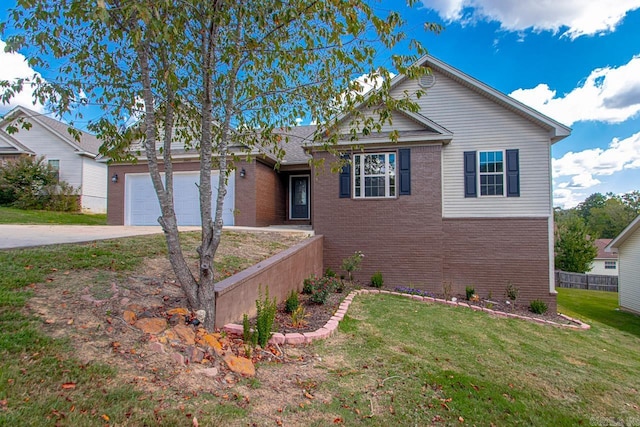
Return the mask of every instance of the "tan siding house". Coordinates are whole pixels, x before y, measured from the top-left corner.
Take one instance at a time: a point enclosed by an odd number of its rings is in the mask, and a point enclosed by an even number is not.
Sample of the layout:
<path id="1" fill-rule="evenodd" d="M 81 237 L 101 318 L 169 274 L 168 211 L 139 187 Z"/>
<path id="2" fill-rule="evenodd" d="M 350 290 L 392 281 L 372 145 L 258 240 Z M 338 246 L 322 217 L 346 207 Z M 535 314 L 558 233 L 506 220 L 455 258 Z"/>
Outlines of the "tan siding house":
<path id="1" fill-rule="evenodd" d="M 606 250 L 611 251 L 617 251 L 619 259 L 619 280 L 618 284 L 619 290 L 619 304 L 621 308 L 635 313 L 640 315 L 640 215 L 634 220 L 607 246 Z"/>

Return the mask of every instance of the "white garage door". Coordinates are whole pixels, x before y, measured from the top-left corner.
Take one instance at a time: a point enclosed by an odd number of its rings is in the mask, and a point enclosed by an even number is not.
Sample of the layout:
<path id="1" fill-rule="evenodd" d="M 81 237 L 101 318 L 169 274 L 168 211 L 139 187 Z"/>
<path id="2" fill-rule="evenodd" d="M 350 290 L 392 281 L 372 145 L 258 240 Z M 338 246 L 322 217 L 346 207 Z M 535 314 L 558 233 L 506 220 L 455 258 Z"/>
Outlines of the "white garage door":
<path id="1" fill-rule="evenodd" d="M 159 225 L 157 220 L 160 215 L 159 203 L 149 174 L 125 174 L 125 225 Z M 199 181 L 199 172 L 174 172 L 174 202 L 178 225 L 201 225 L 199 203 L 199 193 L 197 185 Z M 224 225 L 234 225 L 234 174 L 230 175 L 227 187 L 227 193 L 224 201 L 223 218 Z M 218 171 L 212 171 L 211 180 L 213 190 L 212 201 L 212 213 L 215 213 L 215 209 L 218 179 Z"/>

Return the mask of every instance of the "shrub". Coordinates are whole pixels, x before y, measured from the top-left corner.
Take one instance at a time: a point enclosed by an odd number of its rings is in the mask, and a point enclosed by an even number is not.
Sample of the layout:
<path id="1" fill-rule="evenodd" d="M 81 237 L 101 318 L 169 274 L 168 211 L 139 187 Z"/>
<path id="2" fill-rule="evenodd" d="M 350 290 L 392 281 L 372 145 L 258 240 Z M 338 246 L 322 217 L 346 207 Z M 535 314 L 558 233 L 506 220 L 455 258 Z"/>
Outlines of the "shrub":
<path id="1" fill-rule="evenodd" d="M 45 162 L 43 157 L 36 159 L 24 157 L 6 162 L 0 169 L 0 205 L 11 206 L 22 209 L 37 209 L 63 211 L 78 211 L 78 191 L 66 182 L 58 180 L 58 172 Z"/>
<path id="2" fill-rule="evenodd" d="M 303 288 L 302 293 L 307 295 L 312 293 L 315 285 L 315 282 L 319 279 L 314 275 L 312 274 L 311 276 L 303 280 Z"/>
<path id="3" fill-rule="evenodd" d="M 307 316 L 305 308 L 301 306 L 298 306 L 291 314 L 291 318 L 292 326 L 295 328 L 300 328 L 306 325 L 306 321 L 305 319 Z"/>
<path id="4" fill-rule="evenodd" d="M 371 286 L 377 288 L 382 288 L 384 282 L 382 274 L 379 270 L 371 277 Z"/>
<path id="5" fill-rule="evenodd" d="M 362 259 L 364 256 L 361 251 L 357 251 L 352 255 L 342 260 L 342 269 L 347 272 L 348 276 L 348 280 L 351 281 L 352 279 L 352 273 L 359 270 Z"/>
<path id="6" fill-rule="evenodd" d="M 536 299 L 530 302 L 530 306 L 529 308 L 531 312 L 538 314 L 543 314 L 547 312 L 548 308 L 548 304 L 541 300 Z"/>
<path id="7" fill-rule="evenodd" d="M 329 267 L 327 267 L 324 274 L 325 277 L 337 277 L 336 272 Z"/>
<path id="8" fill-rule="evenodd" d="M 299 306 L 298 292 L 295 289 L 290 292 L 285 302 L 285 312 L 289 313 L 293 313 Z"/>
<path id="9" fill-rule="evenodd" d="M 475 291 L 474 287 L 470 286 L 466 286 L 465 291 L 467 300 L 472 300 L 473 296 L 475 295 Z"/>
<path id="10" fill-rule="evenodd" d="M 256 318 L 256 324 L 257 342 L 261 347 L 265 348 L 271 335 L 272 329 L 274 323 L 277 310 L 277 306 L 276 299 L 270 300 L 268 286 L 266 289 L 264 300 L 262 298 L 261 290 L 259 293 L 259 298 L 256 302 L 256 307 L 257 311 Z"/>
<path id="11" fill-rule="evenodd" d="M 303 281 L 303 293 L 310 295 L 309 299 L 312 303 L 321 304 L 326 304 L 328 297 L 331 292 L 341 292 L 344 290 L 344 286 L 341 280 L 336 277 L 327 277 L 327 276 L 319 278 L 313 275 Z"/>

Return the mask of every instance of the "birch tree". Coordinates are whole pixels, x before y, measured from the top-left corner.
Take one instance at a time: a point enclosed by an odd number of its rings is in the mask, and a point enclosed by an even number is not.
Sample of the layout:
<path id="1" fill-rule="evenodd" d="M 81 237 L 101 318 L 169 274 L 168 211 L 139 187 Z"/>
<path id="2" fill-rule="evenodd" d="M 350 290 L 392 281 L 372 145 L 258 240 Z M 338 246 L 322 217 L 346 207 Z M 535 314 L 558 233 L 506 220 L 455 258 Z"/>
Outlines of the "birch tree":
<path id="1" fill-rule="evenodd" d="M 243 145 L 248 151 L 257 146 L 282 158 L 287 140 L 273 130 L 292 127 L 300 116 L 319 124 L 314 139 L 325 149 L 333 150 L 337 138 L 337 118 L 350 113 L 352 133 L 378 131 L 396 109 L 417 111 L 416 98 L 422 95 L 421 91 L 389 96 L 390 69 L 414 78 L 428 70 L 410 66 L 424 50 L 416 40 L 410 40 L 402 30 L 403 21 L 398 13 L 378 10 L 376 3 L 365 0 L 264 0 L 258 1 L 216 0 L 44 0 L 38 1 L 18 0 L 16 8 L 9 11 L 9 22 L 1 24 L 8 51 L 19 51 L 28 57 L 31 66 L 43 72 L 30 78 L 1 82 L 3 103 L 29 84 L 34 88 L 34 97 L 60 116 L 78 111 L 79 104 L 98 105 L 104 114 L 88 125 L 104 142 L 101 152 L 115 160 L 133 160 L 135 143 L 140 143 L 162 211 L 158 221 L 165 234 L 171 264 L 192 309 L 206 310 L 205 328 L 214 327 L 214 257 L 221 239 L 223 203 L 228 176 L 233 169 L 231 146 Z M 202 227 L 198 268 L 192 270 L 185 260 L 179 238 L 173 198 L 172 142 L 179 141 L 200 155 L 200 208 Z M 211 169 L 220 170 L 215 210 L 211 210 Z M 364 73 L 375 88 L 365 94 L 356 78 Z M 400 43 L 412 50 L 414 56 L 392 55 L 392 49 Z M 361 103 L 375 108 L 377 114 L 366 117 L 353 107 Z M 388 58 L 385 68 L 379 65 L 380 58 Z M 425 25 L 428 30 L 439 29 L 431 24 Z"/>

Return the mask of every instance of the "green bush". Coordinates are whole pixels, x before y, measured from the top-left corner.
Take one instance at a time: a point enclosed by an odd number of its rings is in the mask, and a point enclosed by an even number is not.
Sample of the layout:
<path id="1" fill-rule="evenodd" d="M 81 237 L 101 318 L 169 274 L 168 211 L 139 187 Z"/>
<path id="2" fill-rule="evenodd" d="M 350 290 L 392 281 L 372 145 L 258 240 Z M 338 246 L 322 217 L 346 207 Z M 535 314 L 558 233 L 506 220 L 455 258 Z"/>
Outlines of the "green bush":
<path id="1" fill-rule="evenodd" d="M 475 291 L 474 287 L 470 286 L 466 286 L 465 291 L 467 300 L 471 300 L 473 297 L 475 293 Z"/>
<path id="2" fill-rule="evenodd" d="M 358 271 L 360 268 L 361 261 L 364 256 L 361 251 L 356 251 L 354 254 L 342 260 L 342 269 L 347 272 L 349 281 L 352 281 L 352 276 L 353 272 Z"/>
<path id="3" fill-rule="evenodd" d="M 58 180 L 58 174 L 42 157 L 37 159 L 26 157 L 21 157 L 15 160 L 9 161 L 0 167 L 0 206 L 10 206 L 22 209 L 35 209 L 57 211 L 79 211 L 78 191 L 66 182 Z"/>
<path id="4" fill-rule="evenodd" d="M 337 275 L 335 271 L 329 267 L 327 267 L 324 274 L 326 278 L 327 277 L 337 277 Z"/>
<path id="5" fill-rule="evenodd" d="M 269 291 L 267 286 L 264 299 L 262 299 L 262 295 L 260 291 L 258 300 L 256 300 L 256 307 L 257 311 L 256 318 L 256 323 L 257 343 L 263 348 L 265 348 L 271 335 L 277 309 L 277 303 L 275 298 L 272 300 L 269 299 Z"/>
<path id="6" fill-rule="evenodd" d="M 377 288 L 382 288 L 384 282 L 382 274 L 379 270 L 371 277 L 371 286 Z"/>
<path id="7" fill-rule="evenodd" d="M 530 302 L 530 306 L 529 308 L 531 312 L 538 314 L 543 314 L 547 312 L 548 308 L 548 304 L 541 300 L 536 299 Z"/>
<path id="8" fill-rule="evenodd" d="M 303 281 L 303 293 L 311 295 L 309 299 L 312 303 L 319 304 L 325 304 L 327 301 L 330 293 L 335 292 L 342 292 L 344 288 L 342 281 L 336 277 L 327 277 L 327 276 L 319 278 L 313 275 Z"/>
<path id="9" fill-rule="evenodd" d="M 299 304 L 298 293 L 294 288 L 289 294 L 286 300 L 285 301 L 285 312 L 290 313 L 292 313 L 298 308 Z"/>
<path id="10" fill-rule="evenodd" d="M 313 291 L 315 283 L 318 279 L 313 273 L 311 276 L 303 280 L 303 288 L 302 293 L 308 295 L 310 295 Z"/>

